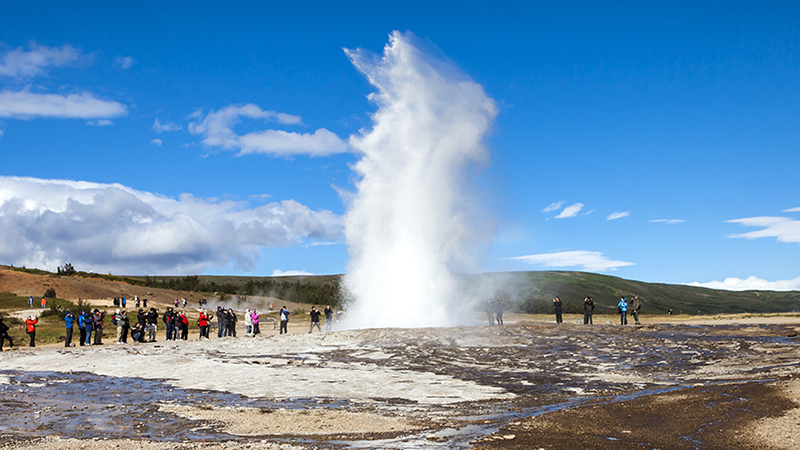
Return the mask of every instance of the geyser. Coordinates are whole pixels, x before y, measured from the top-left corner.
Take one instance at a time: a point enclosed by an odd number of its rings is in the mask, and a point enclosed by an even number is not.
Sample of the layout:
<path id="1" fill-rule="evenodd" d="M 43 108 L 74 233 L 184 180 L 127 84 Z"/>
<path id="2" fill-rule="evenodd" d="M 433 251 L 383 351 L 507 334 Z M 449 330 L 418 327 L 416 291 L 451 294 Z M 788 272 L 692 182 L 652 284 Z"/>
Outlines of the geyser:
<path id="1" fill-rule="evenodd" d="M 468 307 L 453 273 L 479 269 L 479 251 L 490 239 L 486 231 L 486 218 L 474 200 L 475 188 L 469 181 L 477 168 L 489 161 L 484 139 L 497 112 L 496 105 L 483 89 L 450 62 L 425 51 L 417 38 L 410 33 L 393 32 L 382 57 L 363 50 L 345 50 L 351 61 L 377 90 L 368 98 L 377 105 L 372 128 L 350 137 L 350 145 L 362 155 L 353 168 L 358 177 L 355 195 L 350 199 L 345 219 L 345 233 L 350 255 L 344 286 L 351 301 L 348 322 L 351 327 L 410 327 L 455 325 Z"/>

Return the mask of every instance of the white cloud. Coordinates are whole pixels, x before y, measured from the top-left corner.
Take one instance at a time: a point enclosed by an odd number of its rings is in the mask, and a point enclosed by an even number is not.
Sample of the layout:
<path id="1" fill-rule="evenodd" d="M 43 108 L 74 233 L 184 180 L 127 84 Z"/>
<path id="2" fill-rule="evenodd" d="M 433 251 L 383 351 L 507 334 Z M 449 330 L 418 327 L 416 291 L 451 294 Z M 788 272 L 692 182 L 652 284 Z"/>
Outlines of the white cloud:
<path id="1" fill-rule="evenodd" d="M 555 217 L 556 219 L 569 218 L 577 216 L 580 211 L 585 205 L 582 203 L 576 203 L 567 207 L 559 214 Z"/>
<path id="2" fill-rule="evenodd" d="M 547 213 L 558 210 L 562 207 L 564 202 L 562 201 L 558 201 L 560 202 L 554 202 L 547 206 L 543 211 L 543 212 Z"/>
<path id="3" fill-rule="evenodd" d="M 247 270 L 254 269 L 260 248 L 292 246 L 318 240 L 339 240 L 341 236 L 341 218 L 330 211 L 315 211 L 293 200 L 274 202 L 255 207 L 243 202 L 202 199 L 185 194 L 176 199 L 113 184 L 0 176 L 0 245 L 0 260 L 14 265 L 52 269 L 68 261 L 78 268 L 89 267 L 98 272 L 179 274 L 200 273 L 208 267 L 223 267 L 230 263 Z"/>
<path id="4" fill-rule="evenodd" d="M 730 234 L 725 237 L 738 238 L 753 239 L 767 237 L 775 237 L 779 242 L 796 243 L 800 243 L 800 220 L 794 220 L 784 217 L 755 217 L 731 220 L 726 221 L 729 223 L 737 223 L 747 227 L 760 227 L 764 229 L 738 234 Z"/>
<path id="5" fill-rule="evenodd" d="M 150 143 L 158 147 L 162 146 L 163 142 L 161 139 L 156 139 L 158 138 L 150 140 Z"/>
<path id="6" fill-rule="evenodd" d="M 0 59 L 0 76 L 5 76 L 17 78 L 27 78 L 40 75 L 46 72 L 47 67 L 55 67 L 64 66 L 79 60 L 85 58 L 80 51 L 69 45 L 65 45 L 60 48 L 41 46 L 32 41 L 29 45 L 29 51 L 25 51 L 22 47 L 4 53 Z"/>
<path id="7" fill-rule="evenodd" d="M 170 122 L 162 123 L 156 118 L 152 127 L 152 130 L 158 133 L 176 131 L 183 129 L 181 125 Z"/>
<path id="8" fill-rule="evenodd" d="M 800 207 L 793 207 L 795 208 L 791 208 L 784 210 L 782 211 L 784 212 L 800 212 Z"/>
<path id="9" fill-rule="evenodd" d="M 789 280 L 768 281 L 751 275 L 750 277 L 743 279 L 732 277 L 727 278 L 723 281 L 713 281 L 705 283 L 693 282 L 687 285 L 733 291 L 758 290 L 781 291 L 796 291 L 800 290 L 800 277 Z"/>
<path id="10" fill-rule="evenodd" d="M 113 125 L 114 123 L 113 121 L 106 119 L 100 119 L 102 120 L 92 121 L 88 121 L 87 124 L 91 126 L 97 126 L 99 127 Z"/>
<path id="11" fill-rule="evenodd" d="M 539 265 L 547 267 L 577 267 L 590 271 L 604 271 L 615 270 L 619 267 L 629 266 L 635 264 L 630 262 L 612 260 L 603 255 L 601 252 L 585 251 L 562 251 L 543 254 L 529 255 L 510 258 L 505 258 L 509 260 L 517 260 L 534 265 Z"/>
<path id="12" fill-rule="evenodd" d="M 281 276 L 312 276 L 313 274 L 308 272 L 302 271 L 293 270 L 285 271 L 277 270 L 277 269 L 273 271 L 272 276 L 276 277 Z"/>
<path id="13" fill-rule="evenodd" d="M 134 58 L 130 57 L 117 56 L 114 60 L 114 65 L 121 68 L 121 69 L 125 70 L 133 66 L 137 62 Z"/>
<path id="14" fill-rule="evenodd" d="M 683 219 L 658 219 L 654 220 L 650 220 L 649 222 L 654 223 L 676 224 L 684 223 L 686 221 Z"/>
<path id="15" fill-rule="evenodd" d="M 298 133 L 272 129 L 252 132 L 241 136 L 234 133 L 233 126 L 240 122 L 241 118 L 258 119 L 275 122 L 285 125 L 302 125 L 301 117 L 288 114 L 262 110 L 256 105 L 248 104 L 243 106 L 233 105 L 214 111 L 210 111 L 207 115 L 197 112 L 190 116 L 198 120 L 189 123 L 189 132 L 204 136 L 202 143 L 210 147 L 218 147 L 228 150 L 239 150 L 240 154 L 255 153 L 264 153 L 278 155 L 308 154 L 318 156 L 347 152 L 350 148 L 343 140 L 329 130 L 321 128 L 312 133 Z"/>
<path id="16" fill-rule="evenodd" d="M 624 212 L 615 212 L 609 215 L 607 218 L 608 221 L 628 217 L 630 214 L 629 210 Z"/>
<path id="17" fill-rule="evenodd" d="M 87 92 L 66 95 L 33 93 L 26 90 L 21 91 L 0 91 L 0 117 L 9 118 L 27 119 L 37 117 L 60 118 L 72 118 L 91 119 L 117 117 L 127 114 L 126 106 L 117 102 L 99 99 Z"/>

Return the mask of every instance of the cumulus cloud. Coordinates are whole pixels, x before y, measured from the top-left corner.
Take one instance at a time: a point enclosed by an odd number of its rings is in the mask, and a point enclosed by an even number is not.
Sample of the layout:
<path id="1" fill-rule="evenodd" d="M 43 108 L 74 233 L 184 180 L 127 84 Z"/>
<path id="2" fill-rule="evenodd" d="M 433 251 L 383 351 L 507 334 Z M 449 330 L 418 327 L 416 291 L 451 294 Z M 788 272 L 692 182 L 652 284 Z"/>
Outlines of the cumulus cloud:
<path id="1" fill-rule="evenodd" d="M 151 129 L 157 133 L 169 132 L 174 131 L 178 131 L 182 129 L 181 125 L 170 122 L 162 123 L 156 118 Z"/>
<path id="2" fill-rule="evenodd" d="M 284 271 L 278 270 L 277 269 L 273 271 L 272 276 L 276 277 L 279 276 L 312 276 L 313 274 L 308 272 L 295 270 Z"/>
<path id="3" fill-rule="evenodd" d="M 608 221 L 628 217 L 630 214 L 629 210 L 624 212 L 615 212 L 609 215 L 607 218 Z"/>
<path id="4" fill-rule="evenodd" d="M 585 205 L 582 203 L 576 203 L 563 209 L 561 213 L 554 217 L 557 219 L 569 218 L 577 216 L 578 214 Z"/>
<path id="5" fill-rule="evenodd" d="M 114 60 L 114 65 L 124 70 L 128 69 L 131 67 L 137 62 L 134 58 L 130 57 L 117 56 Z"/>
<path id="6" fill-rule="evenodd" d="M 717 289 L 735 291 L 758 290 L 781 291 L 796 291 L 800 290 L 800 277 L 789 280 L 768 281 L 751 275 L 750 277 L 743 279 L 732 277 L 727 278 L 723 281 L 713 281 L 705 283 L 693 282 L 687 285 Z"/>
<path id="7" fill-rule="evenodd" d="M 157 139 L 152 139 L 150 142 L 151 144 L 156 146 L 158 147 L 162 146 L 163 142 L 161 139 L 159 139 L 155 138 Z"/>
<path id="8" fill-rule="evenodd" d="M 730 234 L 725 237 L 736 238 L 754 239 L 766 237 L 775 237 L 779 242 L 796 243 L 800 243 L 800 220 L 794 220 L 784 217 L 755 217 L 731 220 L 726 221 L 729 223 L 737 223 L 746 227 L 759 227 L 763 229 L 739 234 Z"/>
<path id="9" fill-rule="evenodd" d="M 26 90 L 20 91 L 0 91 L 0 117 L 7 118 L 28 119 L 37 117 L 56 118 L 69 118 L 92 119 L 117 117 L 127 114 L 126 106 L 114 101 L 102 100 L 87 92 L 75 93 L 66 95 L 33 93 Z"/>
<path id="10" fill-rule="evenodd" d="M 684 223 L 686 221 L 683 219 L 658 219 L 654 220 L 650 220 L 649 222 L 654 223 L 676 224 Z"/>
<path id="11" fill-rule="evenodd" d="M 39 45 L 32 41 L 29 45 L 27 51 L 20 47 L 5 53 L 0 58 L 0 76 L 4 76 L 16 78 L 28 78 L 44 74 L 48 67 L 56 67 L 68 65 L 81 59 L 85 58 L 83 54 L 70 45 L 65 45 L 59 48 L 43 46 Z"/>
<path id="12" fill-rule="evenodd" d="M 543 212 L 547 213 L 555 211 L 559 209 L 563 206 L 564 201 L 560 201 L 558 202 L 554 202 L 547 206 L 543 211 Z"/>
<path id="13" fill-rule="evenodd" d="M 98 272 L 180 274 L 203 272 L 207 267 L 223 267 L 230 263 L 245 270 L 254 270 L 259 248 L 292 246 L 315 240 L 338 240 L 341 236 L 341 218 L 330 211 L 315 211 L 293 200 L 274 202 L 255 207 L 245 202 L 207 200 L 184 194 L 176 199 L 113 184 L 0 176 L 0 246 L 0 260 L 15 265 L 53 269 L 68 261 L 80 269 Z"/>
<path id="14" fill-rule="evenodd" d="M 575 267 L 590 271 L 613 271 L 620 267 L 629 266 L 635 264 L 630 262 L 612 260 L 603 255 L 601 252 L 587 251 L 563 251 L 507 258 L 509 260 L 517 260 L 534 265 L 540 265 L 546 267 L 558 267 L 562 268 L 571 267 Z"/>
<path id="15" fill-rule="evenodd" d="M 255 153 L 264 153 L 282 156 L 300 154 L 320 156 L 346 152 L 350 149 L 343 140 L 329 130 L 321 128 L 312 133 L 299 133 L 272 129 L 252 132 L 239 136 L 232 128 L 244 118 L 256 119 L 288 125 L 302 125 L 301 117 L 273 111 L 265 111 L 253 104 L 246 105 L 231 105 L 216 111 L 211 111 L 205 115 L 199 112 L 192 115 L 198 120 L 189 123 L 189 131 L 194 134 L 203 136 L 202 144 L 209 147 L 217 147 L 228 150 L 239 150 L 240 154 Z"/>

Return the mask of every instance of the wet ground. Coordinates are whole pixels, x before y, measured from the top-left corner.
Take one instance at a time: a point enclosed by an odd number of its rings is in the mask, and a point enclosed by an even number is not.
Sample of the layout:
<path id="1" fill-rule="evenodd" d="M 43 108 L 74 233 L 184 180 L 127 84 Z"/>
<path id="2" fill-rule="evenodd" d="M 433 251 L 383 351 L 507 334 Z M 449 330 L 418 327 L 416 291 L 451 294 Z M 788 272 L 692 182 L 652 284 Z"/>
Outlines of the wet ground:
<path id="1" fill-rule="evenodd" d="M 742 434 L 754 420 L 782 415 L 798 405 L 781 393 L 778 385 L 800 375 L 800 339 L 795 325 L 725 325 L 721 326 L 661 325 L 630 326 L 522 323 L 511 326 L 346 331 L 321 335 L 192 342 L 175 345 L 106 346 L 102 348 L 23 350 L 0 355 L 0 404 L 4 417 L 0 429 L 0 444 L 14 445 L 41 437 L 134 439 L 152 442 L 259 442 L 290 443 L 307 448 L 599 448 L 659 448 L 663 449 L 768 448 Z M 284 433 L 272 410 L 311 411 L 339 410 L 392 417 L 409 424 L 409 429 L 324 433 L 320 419 L 308 420 L 307 432 Z M 254 422 L 246 436 L 217 421 L 197 420 L 165 410 L 164 404 L 190 407 L 198 411 L 233 407 L 261 410 L 263 415 L 241 415 Z M 174 373 L 155 370 L 161 364 L 175 365 Z M 197 388 L 203 366 L 210 370 L 202 379 L 207 388 Z M 142 361 L 155 361 L 153 369 L 143 368 Z M 92 363 L 73 362 L 92 357 Z M 257 390 L 263 384 L 276 389 Z"/>

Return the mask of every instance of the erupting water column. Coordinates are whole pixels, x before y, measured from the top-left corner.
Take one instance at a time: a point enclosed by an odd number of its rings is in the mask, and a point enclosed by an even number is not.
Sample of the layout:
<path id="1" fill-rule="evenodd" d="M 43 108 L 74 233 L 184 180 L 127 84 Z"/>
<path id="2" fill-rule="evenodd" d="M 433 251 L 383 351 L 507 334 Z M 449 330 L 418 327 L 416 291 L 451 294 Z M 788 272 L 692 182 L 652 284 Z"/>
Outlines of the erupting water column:
<path id="1" fill-rule="evenodd" d="M 482 142 L 497 112 L 494 101 L 475 83 L 450 62 L 422 51 L 417 39 L 410 33 L 393 32 L 382 57 L 362 50 L 345 50 L 351 61 L 377 90 L 369 98 L 379 107 L 373 116 L 373 128 L 350 138 L 350 145 L 363 155 L 353 168 L 359 177 L 357 191 L 349 204 L 345 219 L 345 232 L 351 260 L 343 284 L 353 303 L 348 314 L 349 327 L 392 327 L 447 326 L 457 323 L 456 304 L 465 309 L 453 272 L 478 269 L 475 250 L 490 239 L 479 224 L 481 219 L 478 208 L 471 200 L 476 190 L 467 182 L 477 165 L 488 162 L 488 151 Z"/>

